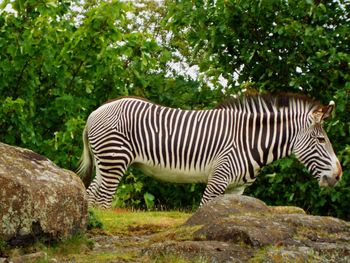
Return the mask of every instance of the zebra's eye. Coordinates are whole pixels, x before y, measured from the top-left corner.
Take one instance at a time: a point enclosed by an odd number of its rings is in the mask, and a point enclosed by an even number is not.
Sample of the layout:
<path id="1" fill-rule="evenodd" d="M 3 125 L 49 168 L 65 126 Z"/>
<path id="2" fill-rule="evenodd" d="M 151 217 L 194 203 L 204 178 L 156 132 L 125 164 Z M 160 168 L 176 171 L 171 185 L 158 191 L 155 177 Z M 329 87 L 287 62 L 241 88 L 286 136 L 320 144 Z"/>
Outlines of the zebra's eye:
<path id="1" fill-rule="evenodd" d="M 326 141 L 324 137 L 317 137 L 318 142 L 321 143 L 325 143 Z"/>

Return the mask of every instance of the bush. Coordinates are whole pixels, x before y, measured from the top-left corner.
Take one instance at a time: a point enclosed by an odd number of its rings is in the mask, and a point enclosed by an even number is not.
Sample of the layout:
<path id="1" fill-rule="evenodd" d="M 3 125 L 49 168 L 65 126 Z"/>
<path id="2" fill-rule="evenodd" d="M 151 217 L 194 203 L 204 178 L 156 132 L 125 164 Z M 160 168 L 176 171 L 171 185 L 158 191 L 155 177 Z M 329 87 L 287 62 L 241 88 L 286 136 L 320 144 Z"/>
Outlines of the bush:
<path id="1" fill-rule="evenodd" d="M 0 104 L 0 141 L 29 148 L 48 157 L 62 167 L 75 170 L 82 150 L 81 134 L 88 115 L 106 100 L 126 95 L 138 95 L 163 105 L 188 109 L 212 108 L 226 96 L 246 89 L 262 92 L 294 92 L 306 94 L 325 103 L 334 100 L 336 104 L 335 117 L 326 123 L 326 129 L 342 164 L 344 172 L 343 181 L 334 190 L 320 190 L 313 179 L 306 173 L 304 168 L 291 159 L 282 160 L 263 170 L 256 183 L 246 191 L 270 204 L 290 204 L 299 205 L 311 213 L 333 215 L 349 220 L 350 144 L 350 122 L 348 116 L 350 109 L 350 88 L 349 3 L 336 1 L 186 1 L 180 2 L 168 1 L 162 6 L 145 3 L 144 7 L 134 7 L 131 2 L 119 1 L 86 1 L 80 10 L 72 7 L 78 5 L 78 1 L 42 1 L 4 0 L 0 5 Z M 198 206 L 203 190 L 202 185 L 176 185 L 159 183 L 132 170 L 117 191 L 116 205 L 146 208 L 192 208 Z M 169 66 L 175 62 L 186 62 L 190 65 L 199 65 L 199 77 L 195 80 L 178 73 Z M 137 23 L 139 14 L 146 18 L 143 8 L 151 11 L 148 22 L 141 25 Z M 10 3 L 17 14 L 4 11 L 5 6 Z M 154 31 L 141 30 L 149 23 Z M 226 78 L 227 84 L 222 85 L 222 78 Z"/>
<path id="2" fill-rule="evenodd" d="M 102 222 L 96 215 L 91 208 L 90 210 L 89 208 L 88 213 L 88 223 L 87 228 L 88 230 L 95 229 L 103 229 L 103 224 Z"/>

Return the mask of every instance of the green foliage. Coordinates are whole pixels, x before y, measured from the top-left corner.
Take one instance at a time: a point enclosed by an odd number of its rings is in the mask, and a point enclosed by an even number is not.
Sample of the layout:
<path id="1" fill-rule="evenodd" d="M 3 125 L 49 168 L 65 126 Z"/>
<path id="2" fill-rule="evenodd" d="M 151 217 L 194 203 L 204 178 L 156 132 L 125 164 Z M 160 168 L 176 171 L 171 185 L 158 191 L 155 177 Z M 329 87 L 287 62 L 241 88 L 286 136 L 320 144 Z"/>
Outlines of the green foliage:
<path id="1" fill-rule="evenodd" d="M 312 213 L 330 215 L 348 219 L 350 188 L 349 148 L 350 144 L 350 121 L 347 115 L 350 109 L 350 72 L 349 19 L 350 3 L 343 1 L 253 1 L 248 0 L 238 1 L 222 1 L 168 2 L 169 6 L 165 24 L 174 34 L 171 45 L 181 51 L 182 55 L 200 67 L 201 72 L 209 76 L 214 84 L 219 86 L 218 80 L 220 75 L 227 79 L 228 85 L 225 90 L 228 94 L 246 89 L 251 89 L 263 92 L 296 92 L 306 94 L 325 103 L 334 100 L 336 105 L 336 111 L 332 119 L 325 123 L 326 129 L 341 162 L 344 170 L 342 182 L 335 188 L 324 190 L 319 188 L 317 184 L 299 163 L 292 159 L 281 160 L 264 169 L 253 186 L 248 189 L 247 193 L 255 196 L 271 204 L 291 204 L 298 205 Z"/>
<path id="2" fill-rule="evenodd" d="M 0 97 L 2 106 L 0 110 L 0 141 L 29 148 L 46 156 L 62 167 L 75 170 L 82 149 L 81 136 L 87 117 L 93 110 L 107 100 L 124 95 L 135 95 L 142 96 L 161 104 L 189 109 L 214 106 L 218 96 L 204 85 L 201 90 L 198 89 L 199 83 L 180 76 L 167 77 L 167 63 L 172 58 L 169 49 L 158 44 L 155 38 L 145 31 L 141 32 L 136 31 L 134 22 L 127 17 L 128 12 L 139 12 L 131 4 L 117 1 L 105 2 L 88 2 L 83 5 L 83 12 L 75 11 L 70 7 L 77 3 L 73 1 L 45 2 L 24 1 L 10 2 L 18 14 L 2 12 L 0 18 Z M 124 186 L 119 188 L 115 204 L 119 206 L 131 205 L 135 207 L 151 208 L 159 205 L 160 199 L 155 193 L 164 191 L 158 191 L 158 183 L 152 182 L 152 187 L 146 186 L 149 182 L 143 177 L 136 182 L 130 177 L 126 177 Z M 181 199 L 182 194 L 178 193 L 174 203 L 191 205 Z M 167 198 L 166 206 L 172 207 L 171 198 Z M 1 8 L 4 8 L 9 1 L 4 1 Z M 168 191 L 173 192 L 172 186 L 167 186 Z"/>
<path id="3" fill-rule="evenodd" d="M 88 236 L 84 234 L 75 234 L 69 238 L 52 244 L 47 244 L 47 253 L 49 258 L 55 255 L 57 255 L 61 257 L 68 257 L 66 256 L 78 253 L 77 254 L 83 255 L 89 251 L 94 247 L 94 241 L 88 238 Z"/>
<path id="4" fill-rule="evenodd" d="M 350 199 L 350 190 L 348 184 L 348 174 L 345 174 L 343 179 L 336 187 L 323 189 L 319 187 L 317 181 L 313 179 L 303 165 L 302 165 L 294 158 L 287 158 L 276 161 L 271 165 L 262 169 L 261 174 L 253 185 L 245 190 L 247 194 L 264 200 L 267 204 L 274 205 L 295 205 L 301 207 L 309 213 L 321 215 L 327 215 L 336 216 L 342 218 L 348 218 L 347 212 L 350 207 L 349 202 L 344 201 Z"/>
<path id="5" fill-rule="evenodd" d="M 7 244 L 4 240 L 0 239 L 0 257 L 5 256 L 6 251 L 8 247 Z"/>
<path id="6" fill-rule="evenodd" d="M 154 199 L 155 199 L 154 195 L 147 192 L 144 195 L 145 204 L 146 204 L 148 210 L 151 210 L 149 209 L 154 208 Z"/>
<path id="7" fill-rule="evenodd" d="M 192 63 L 199 65 L 202 71 L 217 80 L 221 73 L 228 81 L 229 89 L 237 90 L 240 84 L 247 82 L 253 82 L 259 91 L 291 91 L 300 92 L 299 87 L 303 87 L 304 92 L 322 99 L 328 99 L 339 89 L 343 89 L 349 78 L 347 73 L 349 57 L 348 24 L 349 3 L 340 6 L 340 2 L 331 2 L 315 4 L 311 1 L 256 1 L 244 0 L 242 1 L 196 1 L 195 5 L 189 2 L 170 4 L 168 15 L 168 25 L 176 35 L 173 42 L 182 52 L 184 56 L 191 56 Z M 323 94 L 317 93 L 323 87 L 327 87 L 327 91 Z M 238 80 L 234 78 L 234 72 L 238 73 Z"/>
<path id="8" fill-rule="evenodd" d="M 348 219 L 350 191 L 350 120 L 347 115 L 350 110 L 350 75 L 349 18 L 350 4 L 345 1 L 253 1 L 249 0 L 217 1 L 166 1 L 163 6 L 149 0 L 135 8 L 131 1 L 87 1 L 83 4 L 67 0 L 58 1 L 6 0 L 0 6 L 0 141 L 29 148 L 48 157 L 62 167 L 75 170 L 82 150 L 81 135 L 87 115 L 107 100 L 125 95 L 141 96 L 159 104 L 187 109 L 212 108 L 226 96 L 244 89 L 266 92 L 293 92 L 304 93 L 325 103 L 334 100 L 336 104 L 336 111 L 333 118 L 324 124 L 344 169 L 343 181 L 333 190 L 321 190 L 301 165 L 293 159 L 284 159 L 264 169 L 255 184 L 248 190 L 249 194 L 257 196 L 270 204 L 296 204 L 313 213 L 333 215 Z M 118 189 L 114 205 L 141 208 L 193 208 L 197 206 L 203 191 L 203 185 L 179 185 L 160 183 L 140 174 L 136 169 L 131 169 Z M 186 62 L 190 65 L 199 65 L 200 73 L 196 80 L 181 75 L 168 65 L 172 62 Z M 2 11 L 9 2 L 17 14 Z M 227 87 L 219 81 L 223 76 L 227 81 Z M 71 7 L 81 5 L 83 12 Z M 139 24 L 136 19 L 142 19 L 145 23 Z"/>
<path id="9" fill-rule="evenodd" d="M 0 109 L 0 124 L 3 128 L 2 130 L 5 141 L 11 144 L 15 144 L 17 138 L 21 138 L 24 143 L 29 141 L 30 142 L 34 136 L 33 128 L 28 122 L 28 114 L 26 110 L 25 112 L 26 102 L 20 98 L 14 99 L 10 97 L 3 98 L 5 99 L 0 99 L 2 107 Z"/>
<path id="10" fill-rule="evenodd" d="M 132 172 L 127 172 L 125 176 L 123 178 L 121 183 L 116 192 L 115 197 L 112 204 L 113 207 L 139 207 L 140 203 L 143 198 L 142 190 L 143 190 L 144 185 L 142 181 L 139 176 L 134 176 Z"/>
<path id="11" fill-rule="evenodd" d="M 116 192 L 112 205 L 114 207 L 131 207 L 137 209 L 157 210 L 172 209 L 192 210 L 197 208 L 202 196 L 204 189 L 204 185 L 188 184 L 178 184 L 159 182 L 150 177 L 144 175 L 136 168 L 132 167 L 123 178 Z"/>
<path id="12" fill-rule="evenodd" d="M 103 228 L 103 224 L 101 220 L 100 220 L 98 216 L 96 216 L 96 215 L 92 209 L 89 209 L 88 212 L 88 222 L 87 229 L 89 230 L 94 229 L 96 228 L 101 229 Z"/>

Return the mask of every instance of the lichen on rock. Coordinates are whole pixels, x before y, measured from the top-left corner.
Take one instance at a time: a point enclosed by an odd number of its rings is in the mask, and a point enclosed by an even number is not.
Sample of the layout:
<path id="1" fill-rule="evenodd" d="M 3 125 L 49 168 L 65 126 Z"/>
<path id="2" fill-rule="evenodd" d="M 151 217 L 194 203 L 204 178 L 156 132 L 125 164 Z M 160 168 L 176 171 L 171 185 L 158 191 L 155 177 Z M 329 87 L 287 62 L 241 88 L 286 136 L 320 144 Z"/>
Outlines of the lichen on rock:
<path id="1" fill-rule="evenodd" d="M 147 253 L 172 253 L 190 259 L 203 255 L 211 262 L 326 262 L 331 259 L 335 262 L 348 262 L 350 258 L 350 224 L 338 218 L 307 215 L 302 209 L 295 207 L 270 207 L 260 200 L 248 196 L 224 195 L 218 197 L 202 207 L 188 219 L 183 228 L 189 232 L 187 240 L 179 241 L 171 241 L 153 244 Z M 199 226 L 191 232 L 190 227 Z"/>
<path id="2" fill-rule="evenodd" d="M 84 186 L 79 177 L 72 172 L 58 167 L 48 159 L 40 155 L 29 150 L 0 143 L 0 183 L 1 187 L 0 200 L 0 239 L 7 241 L 11 245 L 20 245 L 40 239 L 44 239 L 57 240 L 69 237 L 74 234 L 80 232 L 85 231 L 87 223 L 87 201 Z"/>

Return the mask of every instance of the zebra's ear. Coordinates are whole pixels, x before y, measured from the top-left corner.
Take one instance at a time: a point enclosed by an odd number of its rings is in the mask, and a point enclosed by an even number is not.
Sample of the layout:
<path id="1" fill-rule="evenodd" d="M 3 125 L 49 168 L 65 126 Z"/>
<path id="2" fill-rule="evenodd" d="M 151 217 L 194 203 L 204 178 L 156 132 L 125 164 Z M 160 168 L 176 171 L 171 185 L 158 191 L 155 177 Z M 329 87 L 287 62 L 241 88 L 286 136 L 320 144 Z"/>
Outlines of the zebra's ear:
<path id="1" fill-rule="evenodd" d="M 335 106 L 335 105 L 334 101 L 330 101 L 328 105 L 327 106 L 323 106 L 314 111 L 313 114 L 314 117 L 316 122 L 321 122 L 321 121 L 330 117 L 333 110 L 334 110 Z"/>
<path id="2" fill-rule="evenodd" d="M 334 101 L 330 101 L 328 105 L 324 107 L 323 108 L 323 114 L 322 119 L 325 119 L 330 117 L 335 107 L 335 103 Z"/>

